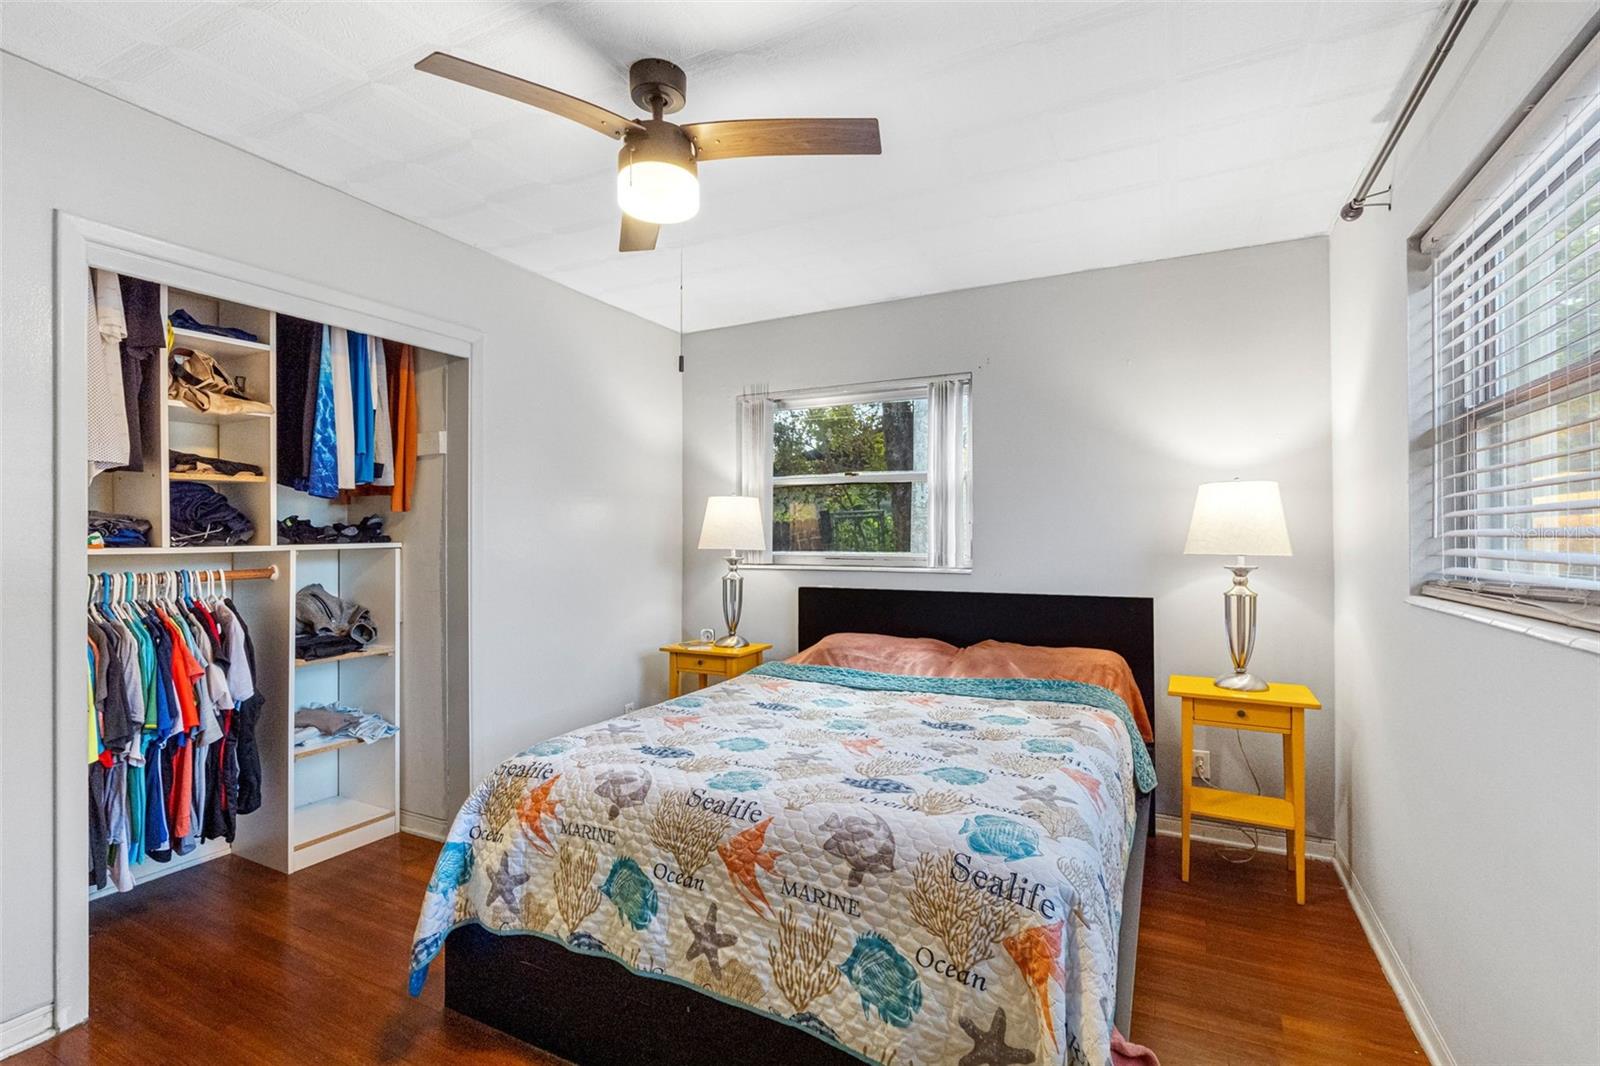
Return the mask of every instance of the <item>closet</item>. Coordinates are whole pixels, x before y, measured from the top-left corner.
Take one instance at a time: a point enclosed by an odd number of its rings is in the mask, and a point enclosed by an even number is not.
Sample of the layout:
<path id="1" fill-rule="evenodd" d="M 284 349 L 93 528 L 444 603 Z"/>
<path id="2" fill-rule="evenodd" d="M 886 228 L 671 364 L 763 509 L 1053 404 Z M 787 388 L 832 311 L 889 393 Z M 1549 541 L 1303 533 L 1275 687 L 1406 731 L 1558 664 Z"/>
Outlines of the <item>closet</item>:
<path id="1" fill-rule="evenodd" d="M 332 312 L 315 323 L 267 307 L 249 306 L 152 279 L 141 284 L 159 308 L 160 346 L 123 385 L 131 468 L 94 469 L 111 404 L 95 393 L 109 378 L 96 375 L 94 333 L 105 311 L 90 314 L 90 515 L 86 581 L 118 589 L 147 588 L 151 582 L 205 581 L 218 572 L 261 574 L 228 585 L 254 640 L 257 688 L 264 697 L 254 736 L 260 757 L 260 808 L 238 817 L 233 840 L 213 839 L 163 865 L 147 862 L 133 868 L 136 883 L 230 852 L 288 874 L 406 828 L 439 836 L 466 789 L 465 635 L 445 619 L 465 614 L 467 361 L 343 327 Z M 363 404 L 382 405 L 357 447 L 367 480 L 409 479 L 403 494 L 376 483 L 333 497 L 309 494 L 302 461 L 321 342 L 337 333 L 343 359 L 359 337 L 373 373 L 354 389 L 358 425 Z M 317 709 L 362 712 L 399 728 L 392 736 L 323 735 L 295 720 Z M 296 594 L 317 587 L 320 603 L 363 613 L 340 644 L 341 619 L 328 623 L 325 644 L 297 645 L 308 609 Z M 108 367 L 121 324 L 103 333 Z M 314 330 L 310 382 L 305 381 L 307 330 Z M 390 418 L 400 404 L 411 405 L 410 418 Z M 125 340 L 136 339 L 130 303 Z M 102 288 L 117 275 L 95 271 Z"/>

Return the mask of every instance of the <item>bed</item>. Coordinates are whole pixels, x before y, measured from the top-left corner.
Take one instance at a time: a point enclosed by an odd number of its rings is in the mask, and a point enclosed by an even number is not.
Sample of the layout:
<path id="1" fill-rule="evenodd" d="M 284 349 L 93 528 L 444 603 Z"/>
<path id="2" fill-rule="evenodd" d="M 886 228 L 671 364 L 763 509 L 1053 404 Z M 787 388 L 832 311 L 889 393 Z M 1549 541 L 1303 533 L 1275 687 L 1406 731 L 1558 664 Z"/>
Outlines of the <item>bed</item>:
<path id="1" fill-rule="evenodd" d="M 1111 1023 L 1127 1030 L 1154 770 L 1123 700 L 1103 688 L 1066 681 L 904 678 L 822 667 L 771 664 L 708 690 L 549 740 L 506 762 L 477 789 L 456 819 L 426 896 L 412 956 L 414 991 L 444 949 L 445 1005 L 577 1063 L 604 1063 L 1107 1062 Z M 805 587 L 799 591 L 799 646 L 849 631 L 937 639 L 961 646 L 994 639 L 1029 645 L 1109 648 L 1126 658 L 1148 706 L 1154 693 L 1150 599 Z"/>

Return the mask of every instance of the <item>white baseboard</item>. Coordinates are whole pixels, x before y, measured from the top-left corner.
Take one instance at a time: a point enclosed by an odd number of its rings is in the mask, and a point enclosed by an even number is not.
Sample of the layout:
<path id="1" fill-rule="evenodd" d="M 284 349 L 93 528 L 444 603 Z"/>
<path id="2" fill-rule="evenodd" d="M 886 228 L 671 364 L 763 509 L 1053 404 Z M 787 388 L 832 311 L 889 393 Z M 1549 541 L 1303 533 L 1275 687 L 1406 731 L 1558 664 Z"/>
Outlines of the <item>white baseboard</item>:
<path id="1" fill-rule="evenodd" d="M 434 817 L 402 809 L 400 813 L 399 828 L 401 832 L 410 834 L 441 842 L 446 840 L 451 823 Z"/>
<path id="2" fill-rule="evenodd" d="M 1247 849 L 1251 843 L 1240 828 L 1234 825 L 1195 817 L 1191 821 L 1190 841 Z M 1307 860 L 1331 862 L 1335 861 L 1333 840 L 1308 835 L 1305 844 Z M 1259 850 L 1264 853 L 1283 855 L 1286 851 L 1285 835 L 1282 831 L 1264 828 L 1255 831 L 1259 837 Z M 1157 835 L 1176 837 L 1181 836 L 1181 819 L 1176 815 L 1158 814 L 1156 820 Z"/>
<path id="3" fill-rule="evenodd" d="M 47 1004 L 0 1023 L 0 1060 L 44 1042 L 57 1034 L 53 1020 L 54 1004 Z"/>
<path id="4" fill-rule="evenodd" d="M 1360 883 L 1349 868 L 1347 857 L 1340 848 L 1335 855 L 1335 866 L 1360 923 L 1415 1035 L 1432 1066 L 1456 1066 L 1456 1062 L 1425 1003 Z"/>

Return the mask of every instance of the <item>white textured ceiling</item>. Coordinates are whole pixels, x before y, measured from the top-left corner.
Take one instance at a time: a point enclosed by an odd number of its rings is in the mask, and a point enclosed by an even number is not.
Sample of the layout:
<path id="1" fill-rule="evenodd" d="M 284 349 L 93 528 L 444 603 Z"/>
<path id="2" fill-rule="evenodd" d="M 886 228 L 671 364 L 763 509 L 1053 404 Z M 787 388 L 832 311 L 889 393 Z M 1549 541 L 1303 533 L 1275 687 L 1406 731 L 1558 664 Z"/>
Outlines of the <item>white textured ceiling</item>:
<path id="1" fill-rule="evenodd" d="M 679 249 L 684 263 L 687 330 L 1324 233 L 1381 134 L 1388 106 L 1439 7 L 1438 2 L 1130 3 L 609 3 L 459 2 L 39 3 L 8 0 L 0 10 L 0 47 L 657 322 L 677 326 Z M 724 160 L 704 165 L 700 216 L 664 231 L 658 252 L 618 253 L 614 140 L 534 109 L 413 71 L 412 62 L 437 48 L 632 114 L 625 70 L 637 57 L 668 57 L 688 70 L 688 104 L 677 121 L 786 116 L 878 116 L 882 157 Z"/>

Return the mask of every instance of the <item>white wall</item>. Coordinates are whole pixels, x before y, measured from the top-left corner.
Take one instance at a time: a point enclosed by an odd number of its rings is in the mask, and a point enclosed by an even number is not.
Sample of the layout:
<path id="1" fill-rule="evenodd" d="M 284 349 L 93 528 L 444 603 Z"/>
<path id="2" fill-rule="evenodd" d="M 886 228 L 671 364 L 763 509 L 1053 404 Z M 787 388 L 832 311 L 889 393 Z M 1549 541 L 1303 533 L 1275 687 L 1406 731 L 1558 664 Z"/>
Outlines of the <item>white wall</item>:
<path id="1" fill-rule="evenodd" d="M 1267 561 L 1251 582 L 1261 595 L 1261 637 L 1255 665 L 1268 677 L 1308 683 L 1328 706 L 1309 716 L 1308 816 L 1311 833 L 1330 837 L 1333 830 L 1333 685 L 1326 241 L 1319 238 L 977 289 L 697 333 L 687 337 L 684 394 L 684 630 L 720 624 L 719 553 L 695 550 L 706 495 L 734 491 L 734 395 L 758 382 L 777 390 L 973 370 L 974 566 L 971 576 L 749 570 L 742 632 L 786 655 L 796 650 L 796 587 L 811 583 L 1155 597 L 1158 761 L 1162 811 L 1177 811 L 1177 705 L 1164 695 L 1167 674 L 1221 672 L 1227 662 L 1219 599 L 1231 580 L 1216 559 L 1181 554 L 1197 484 L 1237 476 L 1280 480 L 1296 555 Z M 1231 732 L 1201 730 L 1197 743 L 1213 751 L 1213 777 L 1230 787 L 1251 787 Z M 1281 755 L 1273 737 L 1244 738 L 1265 789 L 1279 788 Z"/>
<path id="2" fill-rule="evenodd" d="M 1495 132 L 1596 10 L 1594 3 L 1480 6 L 1426 113 L 1403 145 L 1393 178 L 1395 209 L 1336 226 L 1331 244 L 1338 725 L 1339 844 L 1422 1001 L 1424 1034 L 1442 1058 L 1463 1062 L 1600 1062 L 1600 788 L 1600 658 L 1408 604 L 1406 243 L 1471 166 Z"/>
<path id="3" fill-rule="evenodd" d="M 7 55 L 0 62 L 4 144 L 0 159 L 4 369 L 0 413 L 2 611 L 0 646 L 0 1020 L 10 1020 L 52 1000 L 52 893 L 51 854 L 53 471 L 52 212 L 53 208 L 477 328 L 486 336 L 475 424 L 487 439 L 474 477 L 486 491 L 473 599 L 473 771 L 479 775 L 525 743 L 619 711 L 625 701 L 663 694 L 664 683 L 655 647 L 678 627 L 680 594 L 680 417 L 675 335 L 294 174 Z"/>

